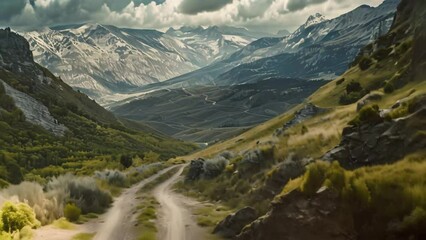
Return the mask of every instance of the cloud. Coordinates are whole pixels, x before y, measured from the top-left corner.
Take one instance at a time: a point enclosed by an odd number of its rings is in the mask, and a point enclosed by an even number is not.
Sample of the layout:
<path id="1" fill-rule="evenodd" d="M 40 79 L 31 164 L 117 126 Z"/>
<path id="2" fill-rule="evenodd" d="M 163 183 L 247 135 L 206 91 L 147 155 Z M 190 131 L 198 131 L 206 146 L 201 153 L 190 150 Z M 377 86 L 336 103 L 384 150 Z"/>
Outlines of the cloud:
<path id="1" fill-rule="evenodd" d="M 250 0 L 248 1 L 240 1 L 240 4 L 238 8 L 238 16 L 244 19 L 251 19 L 256 17 L 263 16 L 266 10 L 270 8 L 273 1 L 275 0 Z"/>
<path id="2" fill-rule="evenodd" d="M 327 0 L 289 0 L 287 4 L 287 9 L 290 11 L 296 11 L 301 10 L 311 5 L 321 4 L 322 3 L 327 2 Z"/>
<path id="3" fill-rule="evenodd" d="M 26 4 L 27 0 L 5 0 L 7 1 L 1 0 L 0 3 L 0 21 L 5 21 L 9 20 L 14 16 L 22 12 Z"/>
<path id="4" fill-rule="evenodd" d="M 10 26 L 18 30 L 30 30 L 42 27 L 56 25 L 75 24 L 87 22 L 116 25 L 120 27 L 166 29 L 170 27 L 179 27 L 184 25 L 195 26 L 201 25 L 205 26 L 212 25 L 228 25 L 240 27 L 246 27 L 253 30 L 274 32 L 284 29 L 293 30 L 305 22 L 309 15 L 319 12 L 330 18 L 332 18 L 351 10 L 362 4 L 377 5 L 384 0 L 244 0 L 0 0 L 0 26 Z"/>
<path id="5" fill-rule="evenodd" d="M 178 10 L 182 13 L 186 14 L 193 15 L 203 12 L 209 12 L 216 11 L 222 8 L 228 4 L 232 3 L 233 0 L 183 0 L 180 5 Z"/>

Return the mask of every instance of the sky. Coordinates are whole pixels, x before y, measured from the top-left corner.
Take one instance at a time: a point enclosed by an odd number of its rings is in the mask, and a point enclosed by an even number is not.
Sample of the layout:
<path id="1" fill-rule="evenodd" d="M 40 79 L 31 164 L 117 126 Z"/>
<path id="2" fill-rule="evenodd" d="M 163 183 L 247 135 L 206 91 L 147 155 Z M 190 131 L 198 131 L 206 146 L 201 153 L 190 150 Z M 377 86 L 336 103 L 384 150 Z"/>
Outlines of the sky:
<path id="1" fill-rule="evenodd" d="M 225 25 L 248 28 L 255 31 L 270 32 L 276 32 L 284 29 L 292 31 L 305 22 L 309 16 L 318 12 L 329 18 L 334 18 L 363 4 L 378 6 L 384 0 L 0 0 L 0 26 L 9 26 L 16 29 L 31 30 L 49 26 L 91 22 L 89 23 L 111 24 L 119 27 L 140 28 L 148 28 L 164 30 L 170 27 L 191 26 L 200 26 Z"/>

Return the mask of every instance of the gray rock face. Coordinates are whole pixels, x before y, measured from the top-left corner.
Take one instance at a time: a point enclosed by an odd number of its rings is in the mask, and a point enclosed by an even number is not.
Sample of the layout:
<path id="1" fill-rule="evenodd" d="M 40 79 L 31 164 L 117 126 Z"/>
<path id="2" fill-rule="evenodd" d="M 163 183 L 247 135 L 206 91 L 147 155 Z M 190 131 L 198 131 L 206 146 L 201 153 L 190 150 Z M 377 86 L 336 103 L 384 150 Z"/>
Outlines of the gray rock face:
<path id="1" fill-rule="evenodd" d="M 383 122 L 375 125 L 365 124 L 358 127 L 354 126 L 347 127 L 343 130 L 341 143 L 322 157 L 326 160 L 338 160 L 343 167 L 348 168 L 355 168 L 367 165 L 383 164 L 392 162 L 400 159 L 411 152 L 426 148 L 426 139 L 419 133 L 426 130 L 426 108 L 424 106 L 409 116 L 391 121 Z"/>
<path id="2" fill-rule="evenodd" d="M 33 56 L 28 43 L 24 38 L 15 33 L 11 32 L 10 27 L 5 29 L 0 29 L 0 54 L 2 57 L 4 64 L 10 64 L 13 62 L 29 62 L 29 63 L 33 62 Z"/>
<path id="3" fill-rule="evenodd" d="M 239 240 L 263 240 L 267 239 L 292 240 L 339 240 L 356 239 L 355 231 L 352 217 L 349 210 L 339 204 L 339 194 L 329 189 L 324 189 L 313 196 L 309 197 L 298 191 L 294 191 L 274 201 L 270 212 L 251 223 L 249 227 L 244 228 L 243 232 L 235 238 Z"/>
<path id="4" fill-rule="evenodd" d="M 0 84 L 4 84 L 6 94 L 12 97 L 14 101 L 16 106 L 23 112 L 27 121 L 33 124 L 38 125 L 49 131 L 57 136 L 63 136 L 67 128 L 63 124 L 59 124 L 57 120 L 51 115 L 47 107 L 42 104 L 32 97 L 13 88 L 1 80 L 0 79 Z"/>
<path id="5" fill-rule="evenodd" d="M 320 108 L 311 103 L 308 103 L 301 109 L 295 112 L 294 116 L 291 120 L 284 124 L 282 128 L 275 130 L 274 134 L 275 136 L 279 136 L 283 134 L 285 130 L 293 126 L 306 120 L 307 119 L 317 115 L 324 112 L 326 110 L 321 108 Z"/>
<path id="6" fill-rule="evenodd" d="M 229 215 L 216 226 L 213 232 L 213 233 L 225 238 L 232 238 L 239 234 L 244 227 L 248 224 L 255 220 L 257 218 L 257 214 L 256 210 L 250 207 L 246 207 L 242 209 L 233 214 Z"/>
<path id="7" fill-rule="evenodd" d="M 260 168 L 261 169 L 273 164 L 274 160 L 273 156 L 274 148 L 273 146 L 272 148 L 266 149 L 257 149 L 248 151 L 243 155 L 243 159 L 238 163 L 237 168 L 240 174 L 244 175 L 247 174 L 252 174 L 258 172 Z"/>

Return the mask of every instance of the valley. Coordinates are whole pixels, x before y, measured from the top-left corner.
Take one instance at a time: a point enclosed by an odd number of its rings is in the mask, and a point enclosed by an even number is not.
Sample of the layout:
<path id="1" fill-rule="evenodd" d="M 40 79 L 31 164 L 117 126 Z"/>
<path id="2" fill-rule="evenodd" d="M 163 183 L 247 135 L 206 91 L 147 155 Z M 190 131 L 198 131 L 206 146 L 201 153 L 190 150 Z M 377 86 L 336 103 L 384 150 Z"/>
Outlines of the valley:
<path id="1" fill-rule="evenodd" d="M 0 239 L 9 240 L 241 240 L 293 239 L 312 240 L 346 240 L 350 239 L 419 240 L 426 238 L 426 52 L 426 1 L 385 0 L 375 6 L 359 5 L 330 19 L 314 10 L 332 3 L 310 3 L 305 6 L 285 2 L 281 15 L 303 15 L 303 21 L 290 32 L 266 33 L 255 27 L 232 27 L 224 25 L 164 27 L 159 30 L 138 29 L 93 23 L 66 24 L 38 29 L 16 31 L 9 28 L 0 29 Z M 179 21 L 185 22 L 183 15 L 195 23 L 204 18 L 235 9 L 251 23 L 271 16 L 257 15 L 232 1 L 222 6 L 198 5 L 200 13 L 182 3 L 171 6 Z M 119 12 L 129 14 L 133 8 L 142 11 L 170 6 L 170 2 L 132 3 L 121 10 L 114 8 L 112 22 L 129 18 L 119 18 Z M 45 6 L 31 1 L 27 7 L 40 12 Z M 15 27 L 18 18 L 11 18 L 10 23 Z M 104 3 L 104 14 L 112 6 Z M 280 8 L 275 1 L 268 8 Z M 227 17 L 239 23 L 229 11 Z"/>

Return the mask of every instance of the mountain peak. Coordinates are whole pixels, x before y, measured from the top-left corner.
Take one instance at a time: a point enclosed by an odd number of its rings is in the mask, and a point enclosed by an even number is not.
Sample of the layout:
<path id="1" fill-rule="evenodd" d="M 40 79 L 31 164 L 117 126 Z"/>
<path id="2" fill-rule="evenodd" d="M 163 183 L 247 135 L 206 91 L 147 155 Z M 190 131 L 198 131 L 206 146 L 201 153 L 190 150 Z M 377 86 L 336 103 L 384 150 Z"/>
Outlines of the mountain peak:
<path id="1" fill-rule="evenodd" d="M 320 23 L 326 20 L 325 16 L 320 13 L 316 13 L 316 14 L 309 16 L 305 24 L 303 25 L 306 27 Z"/>
<path id="2" fill-rule="evenodd" d="M 3 63 L 18 62 L 22 63 L 27 62 L 33 62 L 33 56 L 28 43 L 25 38 L 13 32 L 12 32 L 10 28 L 6 28 L 4 29 L 0 29 L 0 56 Z"/>

